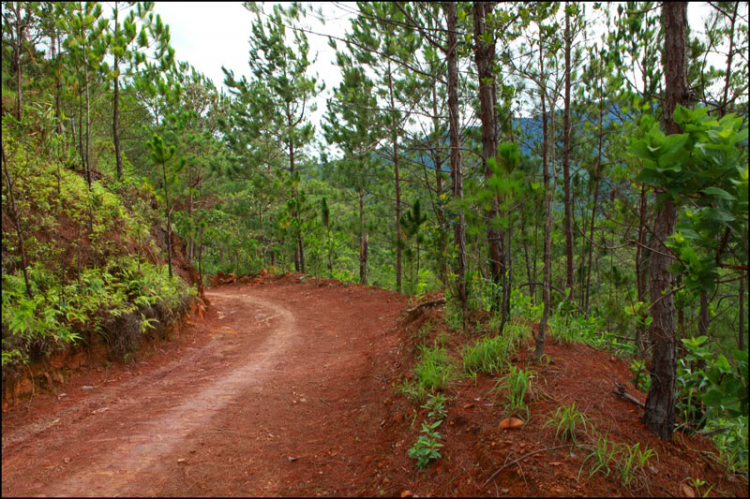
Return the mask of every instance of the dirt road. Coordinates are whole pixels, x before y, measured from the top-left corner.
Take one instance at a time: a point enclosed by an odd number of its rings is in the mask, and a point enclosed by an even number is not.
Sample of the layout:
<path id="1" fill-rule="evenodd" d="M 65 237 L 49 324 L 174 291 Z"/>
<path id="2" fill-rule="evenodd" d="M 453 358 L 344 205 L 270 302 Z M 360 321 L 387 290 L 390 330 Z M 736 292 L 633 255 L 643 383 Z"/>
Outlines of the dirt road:
<path id="1" fill-rule="evenodd" d="M 382 451 L 382 394 L 391 387 L 384 380 L 374 379 L 374 365 L 396 345 L 395 327 L 405 299 L 393 293 L 369 288 L 299 284 L 296 278 L 263 285 L 221 288 L 206 294 L 212 303 L 212 312 L 188 334 L 177 340 L 178 354 L 149 360 L 154 364 L 136 376 L 128 366 L 119 365 L 109 368 L 103 381 L 90 385 L 72 383 L 61 389 L 72 393 L 38 395 L 33 407 L 22 406 L 3 419 L 2 494 L 36 496 L 260 495 L 373 494 L 365 485 L 374 452 Z"/>

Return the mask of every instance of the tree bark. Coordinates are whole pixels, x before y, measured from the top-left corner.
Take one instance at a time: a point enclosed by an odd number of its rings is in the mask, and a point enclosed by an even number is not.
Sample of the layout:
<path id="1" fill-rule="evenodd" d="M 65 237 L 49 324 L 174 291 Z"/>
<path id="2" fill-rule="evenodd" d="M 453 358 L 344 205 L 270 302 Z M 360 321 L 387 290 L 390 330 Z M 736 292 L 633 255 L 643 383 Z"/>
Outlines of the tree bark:
<path id="1" fill-rule="evenodd" d="M 565 12 L 565 80 L 563 142 L 564 142 L 563 157 L 564 189 L 564 198 L 566 246 L 566 287 L 571 289 L 571 298 L 573 295 L 573 238 L 571 204 L 570 173 L 570 137 L 571 133 L 570 114 L 571 68 L 571 53 L 570 16 L 568 10 L 568 4 L 566 1 Z"/>
<path id="2" fill-rule="evenodd" d="M 118 180 L 122 179 L 123 164 L 120 146 L 119 129 L 119 61 L 119 56 L 114 56 L 114 82 L 113 127 L 113 139 L 115 148 L 116 164 L 116 172 Z M 116 0 L 114 10 L 115 36 L 117 36 L 118 26 L 118 3 Z"/>
<path id="3" fill-rule="evenodd" d="M 464 196 L 463 187 L 463 177 L 460 152 L 459 109 L 458 98 L 458 68 L 457 64 L 458 52 L 458 40 L 456 32 L 458 22 L 456 2 L 448 2 L 445 8 L 446 12 L 446 25 L 449 32 L 448 37 L 447 62 L 448 76 L 448 95 L 450 147 L 451 151 L 450 157 L 454 200 L 461 202 Z M 454 237 L 458 252 L 457 294 L 462 307 L 463 323 L 465 329 L 467 317 L 467 306 L 468 296 L 465 277 L 467 264 L 465 218 L 463 207 L 458 207 L 458 222 L 455 227 Z"/>
<path id="4" fill-rule="evenodd" d="M 496 120 L 494 105 L 493 91 L 495 84 L 495 78 L 492 67 L 495 56 L 494 35 L 492 43 L 488 44 L 483 41 L 483 37 L 487 31 L 486 17 L 491 11 L 494 5 L 481 2 L 474 2 L 473 7 L 474 36 L 475 40 L 474 49 L 475 61 L 477 68 L 479 86 L 480 114 L 482 126 L 482 159 L 484 175 L 488 185 L 493 173 L 488 163 L 491 158 L 496 161 L 497 149 Z M 505 272 L 504 265 L 505 261 L 502 249 L 502 234 L 492 227 L 492 223 L 499 217 L 499 206 L 497 197 L 493 196 L 492 208 L 485 214 L 488 219 L 487 237 L 489 246 L 490 264 L 490 271 L 494 285 L 500 285 L 503 281 Z M 498 295 L 493 302 L 493 309 L 500 308 L 504 310 L 502 299 Z"/>
<path id="5" fill-rule="evenodd" d="M 10 211 L 11 218 L 15 227 L 19 243 L 19 250 L 21 258 L 22 270 L 23 273 L 28 297 L 32 299 L 33 295 L 28 272 L 28 263 L 24 243 L 22 225 L 15 201 L 15 197 L 13 179 L 10 173 L 7 159 L 4 147 L 4 142 L 0 143 L 2 150 L 3 168 L 7 184 L 8 198 L 10 202 Z"/>
<path id="6" fill-rule="evenodd" d="M 400 227 L 401 212 L 399 167 L 397 126 L 395 118 L 395 110 L 393 84 L 392 78 L 391 63 L 389 59 L 388 64 L 388 77 L 391 113 L 393 113 L 392 118 L 391 129 L 393 149 L 394 181 L 395 185 L 396 241 L 396 290 L 401 293 L 402 287 L 402 257 L 401 234 L 401 225 Z"/>
<path id="7" fill-rule="evenodd" d="M 364 196 L 364 192 L 361 188 L 358 192 L 359 202 L 360 238 L 359 236 L 360 244 L 360 282 L 363 286 L 367 284 L 367 270 L 368 248 L 368 236 L 365 230 L 364 217 L 364 204 L 363 200 Z"/>
<path id="8" fill-rule="evenodd" d="M 675 422 L 675 372 L 676 368 L 675 349 L 674 302 L 671 292 L 673 278 L 668 269 L 674 259 L 664 244 L 673 233 L 676 216 L 676 207 L 664 192 L 660 192 L 663 204 L 657 215 L 654 231 L 650 269 L 651 284 L 650 288 L 652 305 L 651 312 L 653 320 L 649 328 L 649 333 L 653 354 L 650 370 L 651 383 L 646 402 L 644 422 L 647 427 L 664 440 L 671 440 Z M 665 78 L 664 121 L 667 135 L 682 133 L 679 127 L 673 120 L 673 114 L 678 103 L 688 104 L 689 99 L 686 72 L 687 2 L 665 2 L 662 7 L 662 15 L 664 31 L 664 70 Z"/>
<path id="9" fill-rule="evenodd" d="M 542 120 L 543 136 L 542 147 L 543 169 L 543 186 L 545 194 L 545 221 L 543 251 L 543 313 L 536 339 L 536 345 L 534 357 L 535 362 L 539 362 L 544 352 L 545 332 L 550 313 L 551 303 L 551 243 L 552 221 L 552 202 L 554 193 L 550 187 L 551 178 L 548 157 L 549 144 L 547 115 L 546 110 L 546 90 L 543 86 L 540 90 L 542 113 Z M 543 42 L 540 28 L 540 45 L 539 50 L 540 78 L 543 78 L 544 71 Z"/>
<path id="10" fill-rule="evenodd" d="M 646 275 L 644 271 L 644 264 L 643 249 L 645 246 L 645 241 L 647 210 L 646 189 L 644 184 L 641 185 L 639 216 L 638 243 L 636 249 L 635 264 L 636 272 L 637 294 L 637 300 L 645 305 L 646 299 Z M 645 355 L 645 346 L 644 342 L 645 328 L 642 324 L 646 317 L 646 313 L 641 310 L 639 324 L 636 328 L 636 343 L 640 356 Z"/>

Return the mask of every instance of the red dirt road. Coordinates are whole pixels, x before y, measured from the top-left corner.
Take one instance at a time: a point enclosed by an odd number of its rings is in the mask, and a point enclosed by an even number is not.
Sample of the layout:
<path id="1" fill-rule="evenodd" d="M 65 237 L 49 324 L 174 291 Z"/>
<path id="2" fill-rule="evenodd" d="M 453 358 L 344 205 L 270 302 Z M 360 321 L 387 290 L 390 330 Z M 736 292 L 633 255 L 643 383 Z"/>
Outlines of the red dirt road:
<path id="1" fill-rule="evenodd" d="M 23 404 L 4 416 L 2 439 L 2 494 L 15 496 L 294 495 L 376 493 L 361 488 L 368 466 L 368 457 L 382 440 L 383 407 L 379 400 L 390 385 L 373 377 L 373 366 L 397 344 L 396 324 L 406 299 L 394 293 L 370 288 L 301 284 L 294 278 L 267 285 L 222 288 L 206 293 L 213 306 L 207 318 L 170 345 L 170 354 L 151 358 L 152 365 L 136 376 L 124 364 L 109 368 L 105 379 L 87 386 L 73 380 L 60 391 L 72 392 L 64 399 L 53 393 L 37 395 L 31 407 Z"/>

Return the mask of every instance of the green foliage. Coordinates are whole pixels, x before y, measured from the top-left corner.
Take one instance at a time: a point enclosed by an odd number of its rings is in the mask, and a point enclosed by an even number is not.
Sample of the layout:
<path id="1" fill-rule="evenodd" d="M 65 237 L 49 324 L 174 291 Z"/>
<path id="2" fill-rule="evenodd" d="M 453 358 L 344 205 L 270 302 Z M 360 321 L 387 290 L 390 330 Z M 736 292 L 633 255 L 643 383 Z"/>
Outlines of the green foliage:
<path id="1" fill-rule="evenodd" d="M 422 423 L 422 432 L 425 435 L 420 435 L 417 441 L 408 451 L 408 456 L 416 460 L 416 465 L 418 469 L 423 469 L 432 461 L 438 459 L 442 456 L 439 450 L 444 445 L 436 441 L 442 438 L 440 434 L 435 429 L 442 423 L 442 419 L 431 424 Z"/>
<path id="2" fill-rule="evenodd" d="M 421 407 L 429 410 L 428 417 L 435 421 L 443 421 L 447 415 L 447 411 L 445 407 L 445 404 L 447 400 L 444 394 L 430 394 L 427 402 L 423 405 Z"/>
<path id="3" fill-rule="evenodd" d="M 3 369 L 13 369 L 29 360 L 32 350 L 48 353 L 75 343 L 84 337 L 84 333 L 100 334 L 110 346 L 113 355 L 120 357 L 137 347 L 139 339 L 127 339 L 128 346 L 123 346 L 120 336 L 127 334 L 143 335 L 158 321 L 163 327 L 186 309 L 190 299 L 198 293 L 178 277 L 168 278 L 163 267 L 139 262 L 133 257 L 122 257 L 111 260 L 105 267 L 86 268 L 75 283 L 61 285 L 57 276 L 37 264 L 30 273 L 35 294 L 33 299 L 27 298 L 21 277 L 9 274 L 3 275 L 2 314 L 3 330 L 10 334 L 3 337 Z M 128 322 L 133 325 L 127 332 L 120 329 Z M 129 321 L 117 323 L 117 319 L 127 317 Z"/>
<path id="4" fill-rule="evenodd" d="M 415 373 L 419 384 L 429 391 L 440 390 L 445 388 L 449 382 L 455 378 L 455 369 L 454 364 L 447 352 L 445 347 L 436 345 L 429 347 L 423 345 L 419 347 L 420 353 L 420 361 L 415 368 Z"/>
<path id="5" fill-rule="evenodd" d="M 568 441 L 576 442 L 577 431 L 582 427 L 586 432 L 586 423 L 587 419 L 584 414 L 578 411 L 575 406 L 575 401 L 570 404 L 558 407 L 554 415 L 545 423 L 544 427 L 553 427 L 556 429 L 555 440 Z"/>
<path id="6" fill-rule="evenodd" d="M 596 444 L 594 446 L 591 453 L 584 458 L 579 473 L 579 478 L 585 464 L 591 459 L 592 466 L 589 474 L 589 478 L 598 473 L 608 476 L 611 471 L 611 466 L 615 462 L 618 451 L 616 443 L 610 441 L 607 435 L 598 435 Z"/>
<path id="7" fill-rule="evenodd" d="M 511 365 L 506 375 L 497 381 L 496 389 L 503 388 L 505 392 L 505 410 L 510 413 L 515 413 L 519 411 L 525 411 L 528 418 L 528 407 L 526 403 L 526 396 L 531 392 L 531 381 L 534 377 L 534 373 Z"/>
<path id="8" fill-rule="evenodd" d="M 633 373 L 633 377 L 632 382 L 635 387 L 640 390 L 644 392 L 648 390 L 650 386 L 650 378 L 646 372 L 645 364 L 645 360 L 640 360 L 636 359 L 631 362 L 630 368 Z"/>
<path id="9" fill-rule="evenodd" d="M 628 487 L 636 480 L 647 480 L 643 470 L 651 458 L 655 456 L 656 452 L 646 446 L 641 450 L 639 442 L 633 445 L 623 444 L 620 451 L 621 456 L 617 463 L 617 470 L 623 486 Z"/>
<path id="10" fill-rule="evenodd" d="M 491 374 L 496 374 L 506 367 L 508 363 L 508 359 L 515 351 L 515 346 L 512 340 L 505 336 L 496 336 L 492 337 L 486 337 L 476 341 L 464 348 L 462 356 L 464 370 L 468 373 L 474 373 L 485 372 Z"/>

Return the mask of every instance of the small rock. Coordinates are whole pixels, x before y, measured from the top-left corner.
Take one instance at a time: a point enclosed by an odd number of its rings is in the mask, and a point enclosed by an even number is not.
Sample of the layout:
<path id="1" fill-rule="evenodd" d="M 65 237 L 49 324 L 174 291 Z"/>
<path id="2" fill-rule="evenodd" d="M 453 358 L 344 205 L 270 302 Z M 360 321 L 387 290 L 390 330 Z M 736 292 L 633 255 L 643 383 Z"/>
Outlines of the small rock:
<path id="1" fill-rule="evenodd" d="M 655 475 L 658 474 L 658 470 L 653 466 L 649 466 L 648 470 L 649 470 L 650 473 Z"/>
<path id="2" fill-rule="evenodd" d="M 83 391 L 84 390 L 88 390 L 96 388 L 95 386 L 89 385 L 86 385 L 82 386 Z"/>
<path id="3" fill-rule="evenodd" d="M 509 493 L 509 489 L 508 488 L 505 488 L 501 489 L 501 491 L 503 494 L 507 494 Z"/>
<path id="4" fill-rule="evenodd" d="M 71 462 L 71 458 L 67 457 L 63 459 L 64 463 L 67 464 Z"/>
<path id="5" fill-rule="evenodd" d="M 682 494 L 686 497 L 696 497 L 695 494 L 694 490 L 688 485 L 684 483 L 681 486 L 681 490 Z"/>
<path id="6" fill-rule="evenodd" d="M 405 490 L 401 493 L 401 497 L 404 498 L 408 497 L 412 497 L 413 495 L 409 490 Z"/>
<path id="7" fill-rule="evenodd" d="M 293 462 L 298 460 L 298 458 L 294 457 L 287 457 L 287 458 L 289 462 Z"/>
<path id="8" fill-rule="evenodd" d="M 179 458 L 177 461 L 178 464 L 184 464 L 188 461 L 184 458 Z"/>

